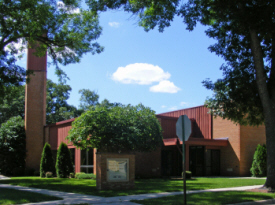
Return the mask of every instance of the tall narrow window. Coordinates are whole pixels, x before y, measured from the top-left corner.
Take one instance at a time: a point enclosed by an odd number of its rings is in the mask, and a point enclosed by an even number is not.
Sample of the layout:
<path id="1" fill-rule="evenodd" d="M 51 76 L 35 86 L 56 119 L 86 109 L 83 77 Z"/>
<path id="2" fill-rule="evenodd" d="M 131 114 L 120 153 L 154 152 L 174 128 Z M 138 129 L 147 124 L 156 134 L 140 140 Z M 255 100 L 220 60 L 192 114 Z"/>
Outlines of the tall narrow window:
<path id="1" fill-rule="evenodd" d="M 86 150 L 85 148 L 85 150 L 81 150 L 81 164 L 80 169 L 81 167 L 81 172 L 89 173 L 93 173 L 93 169 L 94 159 L 93 161 L 94 156 L 93 149 Z"/>
<path id="2" fill-rule="evenodd" d="M 75 166 L 75 148 L 70 148 L 70 150 L 69 148 L 72 160 L 73 165 Z"/>

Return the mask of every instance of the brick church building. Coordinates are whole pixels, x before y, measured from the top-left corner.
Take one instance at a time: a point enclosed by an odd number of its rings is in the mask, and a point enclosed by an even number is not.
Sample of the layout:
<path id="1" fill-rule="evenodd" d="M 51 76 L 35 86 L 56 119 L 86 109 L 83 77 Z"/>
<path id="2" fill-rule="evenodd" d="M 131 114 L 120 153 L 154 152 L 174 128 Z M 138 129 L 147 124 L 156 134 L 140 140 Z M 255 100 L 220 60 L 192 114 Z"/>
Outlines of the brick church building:
<path id="1" fill-rule="evenodd" d="M 257 145 L 265 143 L 265 126 L 260 126 L 256 127 L 240 125 L 219 117 L 215 118 L 208 113 L 208 109 L 203 106 L 190 108 L 164 113 L 156 115 L 160 122 L 163 130 L 163 144 L 156 151 L 148 153 L 135 153 L 135 173 L 136 177 L 180 176 L 182 171 L 182 146 L 176 135 L 176 123 L 180 115 L 187 115 L 191 121 L 192 129 L 192 133 L 186 144 L 186 169 L 192 171 L 193 176 L 249 176 L 254 152 Z M 67 120 L 55 123 L 56 124 L 46 125 L 46 57 L 36 57 L 32 54 L 33 50 L 28 49 L 27 69 L 32 70 L 34 74 L 31 77 L 30 83 L 26 85 L 25 125 L 26 129 L 27 156 L 26 161 L 26 167 L 38 170 L 42 151 L 45 142 L 49 143 L 55 154 L 61 142 L 65 142 L 71 151 L 76 172 L 96 173 L 96 149 L 84 150 L 78 149 L 65 139 L 74 119 Z"/>

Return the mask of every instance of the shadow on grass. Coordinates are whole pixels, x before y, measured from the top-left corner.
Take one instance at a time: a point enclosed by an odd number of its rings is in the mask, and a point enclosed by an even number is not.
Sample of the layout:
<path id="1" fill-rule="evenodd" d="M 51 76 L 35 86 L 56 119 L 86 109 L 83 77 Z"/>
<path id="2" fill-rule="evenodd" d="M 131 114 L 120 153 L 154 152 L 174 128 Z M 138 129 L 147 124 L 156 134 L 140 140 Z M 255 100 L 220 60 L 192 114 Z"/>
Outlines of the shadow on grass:
<path id="1" fill-rule="evenodd" d="M 84 179 L 79 180 L 77 179 L 69 179 L 51 178 L 29 177 L 18 177 L 7 180 L 1 180 L 0 183 L 4 183 L 8 184 L 52 190 L 84 194 L 107 197 L 118 196 L 132 195 L 148 193 L 171 192 L 178 192 L 183 191 L 183 179 L 140 179 L 135 181 L 135 190 L 114 190 L 98 191 L 96 188 L 96 180 Z M 187 179 L 187 190 L 196 190 L 217 188 L 232 187 L 241 186 L 256 185 L 263 184 L 265 180 L 258 180 L 260 179 L 252 180 L 251 179 L 245 180 L 233 180 L 221 178 L 196 178 L 192 179 Z"/>
<path id="2" fill-rule="evenodd" d="M 41 194 L 25 191 L 21 191 L 12 189 L 4 188 L 0 188 L 0 203 L 1 205 L 14 204 L 28 203 L 37 202 L 47 201 L 58 200 L 62 200 L 62 198 L 55 197 Z"/>
<path id="3" fill-rule="evenodd" d="M 252 201 L 257 201 L 262 200 L 273 199 L 275 196 L 274 194 L 247 192 L 243 191 L 239 192 L 233 191 L 229 191 L 231 192 L 209 192 L 197 194 L 188 194 L 187 197 L 187 205 L 204 204 L 218 205 L 223 204 L 231 204 Z M 141 201 L 133 200 L 133 202 L 136 202 L 140 204 L 149 205 L 161 204 L 164 205 L 178 205 L 183 204 L 183 199 L 184 201 L 183 195 L 178 195 L 176 196 L 172 196 L 154 199 L 150 199 Z"/>

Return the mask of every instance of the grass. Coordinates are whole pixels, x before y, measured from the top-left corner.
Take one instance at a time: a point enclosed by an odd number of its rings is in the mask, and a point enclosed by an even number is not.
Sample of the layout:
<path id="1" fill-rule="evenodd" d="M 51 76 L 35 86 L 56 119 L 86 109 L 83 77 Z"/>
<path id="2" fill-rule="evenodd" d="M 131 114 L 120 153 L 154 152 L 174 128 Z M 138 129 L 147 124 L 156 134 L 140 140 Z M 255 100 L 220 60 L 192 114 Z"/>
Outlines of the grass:
<path id="1" fill-rule="evenodd" d="M 44 195 L 42 194 L 25 191 L 21 191 L 13 189 L 4 188 L 0 188 L 0 204 L 3 205 L 14 204 L 29 203 L 46 201 L 57 200 L 62 200 L 62 198 L 60 198 L 52 196 Z"/>
<path id="2" fill-rule="evenodd" d="M 28 177 L 14 177 L 8 180 L 1 180 L 0 183 L 10 184 L 38 188 L 54 190 L 84 194 L 100 196 L 107 197 L 120 196 L 149 193 L 170 192 L 179 191 L 183 191 L 183 184 L 182 180 L 160 179 L 144 179 L 135 181 L 135 190 L 119 190 L 121 191 L 110 190 L 98 191 L 96 188 L 96 181 L 88 179 L 70 179 L 50 178 Z M 196 190 L 217 188 L 236 187 L 240 186 L 257 185 L 263 185 L 266 179 L 247 179 L 213 178 L 194 178 L 196 179 L 187 180 L 187 190 Z"/>
<path id="3" fill-rule="evenodd" d="M 231 191 L 227 192 L 208 192 L 197 194 L 188 194 L 186 200 L 188 205 L 193 205 L 198 204 L 196 205 L 207 204 L 215 205 L 226 204 L 231 204 L 252 201 L 271 199 L 275 198 L 275 194 L 267 193 L 248 192 L 244 191 Z M 183 204 L 183 195 L 175 195 L 177 196 L 172 196 L 153 199 L 139 200 L 132 200 L 132 202 L 135 202 L 140 204 L 149 205 L 161 204 L 162 205 L 179 205 Z"/>

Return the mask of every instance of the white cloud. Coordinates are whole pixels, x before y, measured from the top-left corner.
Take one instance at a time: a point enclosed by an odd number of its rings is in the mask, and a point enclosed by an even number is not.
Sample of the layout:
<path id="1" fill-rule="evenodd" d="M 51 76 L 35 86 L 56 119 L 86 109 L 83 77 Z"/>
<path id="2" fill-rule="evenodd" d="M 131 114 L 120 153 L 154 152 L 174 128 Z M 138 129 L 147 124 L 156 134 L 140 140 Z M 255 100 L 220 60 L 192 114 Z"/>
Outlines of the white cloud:
<path id="1" fill-rule="evenodd" d="M 18 52 L 14 55 L 20 60 L 20 58 L 24 56 L 27 52 L 27 45 L 26 40 L 25 40 L 21 38 L 15 41 L 10 43 L 5 47 L 4 48 L 5 51 L 10 52 L 16 51 Z M 0 39 L 1 41 L 1 37 Z"/>
<path id="2" fill-rule="evenodd" d="M 160 66 L 155 66 L 151 64 L 141 63 L 137 63 L 133 64 L 130 64 L 124 67 L 119 67 L 116 71 L 116 72 L 112 74 L 112 80 L 120 82 L 126 84 L 133 84 L 148 85 L 153 83 L 154 82 L 160 82 L 170 78 L 170 73 L 162 71 L 164 70 L 159 67 Z"/>
<path id="3" fill-rule="evenodd" d="M 150 87 L 150 91 L 153 92 L 171 93 L 176 93 L 181 90 L 180 88 L 174 85 L 174 83 L 167 80 L 163 80 L 165 81 L 160 81 L 158 85 L 153 85 L 155 86 Z"/>
<path id="4" fill-rule="evenodd" d="M 162 105 L 161 108 L 166 108 L 168 106 Z"/>
<path id="5" fill-rule="evenodd" d="M 80 13 L 80 9 L 79 8 L 75 8 L 70 6 L 70 7 L 65 5 L 62 1 L 58 1 L 57 4 L 58 9 L 61 9 L 59 10 L 64 11 L 68 13 L 69 14 L 71 14 Z"/>
<path id="6" fill-rule="evenodd" d="M 177 106 L 173 106 L 169 108 L 168 109 L 168 110 L 173 111 L 178 109 L 178 107 Z"/>
<path id="7" fill-rule="evenodd" d="M 184 107 L 189 105 L 189 103 L 187 102 L 181 102 L 180 105 Z"/>
<path id="8" fill-rule="evenodd" d="M 116 28 L 120 27 L 121 24 L 118 22 L 109 22 L 109 24 L 108 22 L 109 26 Z"/>

